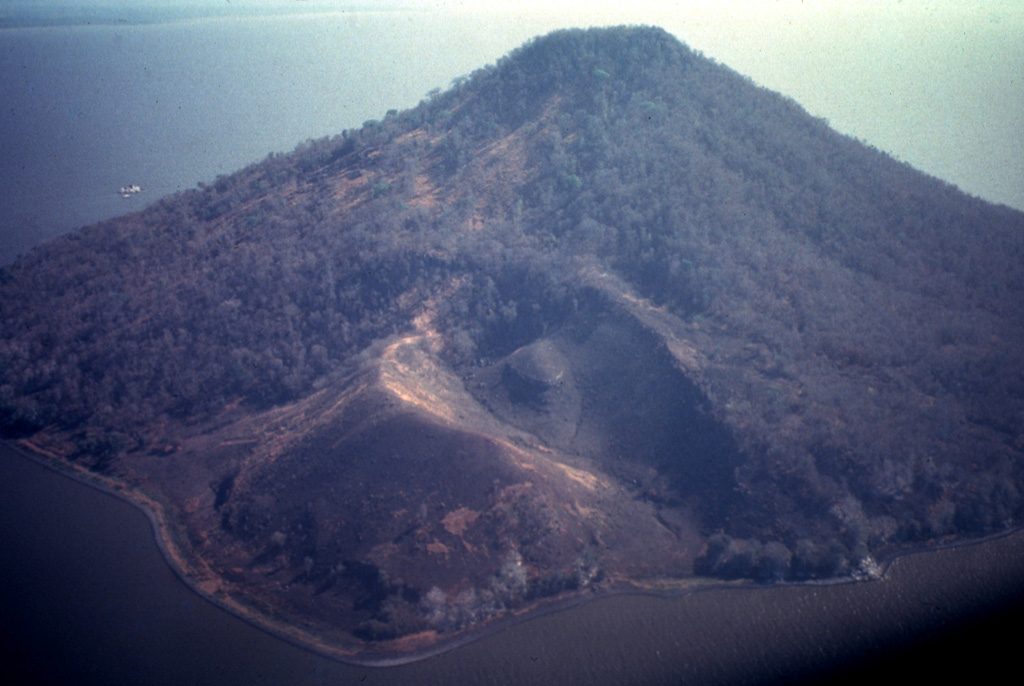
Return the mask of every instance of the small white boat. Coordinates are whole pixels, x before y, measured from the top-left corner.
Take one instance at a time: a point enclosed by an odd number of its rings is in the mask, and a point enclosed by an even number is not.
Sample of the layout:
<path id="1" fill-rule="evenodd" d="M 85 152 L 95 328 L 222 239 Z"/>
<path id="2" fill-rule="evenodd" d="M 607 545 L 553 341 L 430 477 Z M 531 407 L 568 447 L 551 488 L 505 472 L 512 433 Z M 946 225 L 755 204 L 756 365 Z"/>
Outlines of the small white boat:
<path id="1" fill-rule="evenodd" d="M 131 197 L 131 196 L 142 192 L 143 189 L 139 186 L 135 184 L 130 185 L 121 187 L 119 193 L 125 198 Z"/>

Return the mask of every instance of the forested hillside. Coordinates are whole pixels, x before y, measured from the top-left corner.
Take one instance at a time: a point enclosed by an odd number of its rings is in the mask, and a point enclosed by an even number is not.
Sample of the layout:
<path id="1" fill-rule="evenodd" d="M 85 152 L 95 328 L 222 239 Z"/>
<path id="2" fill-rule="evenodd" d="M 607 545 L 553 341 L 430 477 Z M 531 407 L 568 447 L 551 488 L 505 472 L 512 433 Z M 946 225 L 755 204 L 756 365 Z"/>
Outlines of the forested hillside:
<path id="1" fill-rule="evenodd" d="M 669 573 L 772 579 L 808 579 L 855 573 L 875 556 L 906 546 L 1004 530 L 1024 518 L 1024 214 L 978 200 L 833 130 L 793 102 L 692 51 L 658 28 L 562 31 L 537 39 L 410 109 L 266 160 L 128 216 L 83 229 L 35 250 L 0 273 L 0 417 L 6 435 L 154 492 L 180 507 L 183 528 L 249 551 L 253 576 L 271 559 L 318 592 L 363 597 L 349 605 L 364 638 L 388 638 L 428 627 L 455 629 L 532 598 L 610 579 Z M 473 550 L 494 549 L 458 569 L 451 541 L 431 534 L 412 547 L 433 564 L 398 572 L 381 541 L 404 546 L 390 527 L 350 541 L 308 491 L 361 474 L 367 465 L 312 467 L 324 454 L 364 455 L 324 427 L 363 427 L 373 413 L 329 421 L 326 398 L 364 398 L 362 388 L 389 387 L 397 364 L 405 375 L 391 403 L 433 411 L 438 427 L 553 456 L 555 474 L 594 474 L 622 494 L 595 496 L 594 509 L 629 500 L 649 509 L 689 552 L 641 570 L 616 561 L 615 535 L 582 514 L 571 524 L 532 506 L 495 524 L 501 496 L 465 508 L 480 515 L 453 524 L 453 493 L 435 523 Z M 403 525 L 428 531 L 433 490 L 414 503 L 404 483 L 364 476 L 395 509 L 420 514 Z M 486 585 L 492 598 L 458 620 L 451 597 Z M 287 415 L 294 442 L 283 444 L 262 431 Z M 207 515 L 186 512 L 183 499 L 205 492 Z M 199 437 L 224 428 L 216 448 L 199 455 Z M 192 474 L 193 462 L 204 468 L 194 491 L 171 483 Z M 395 468 L 404 480 L 429 467 L 405 461 Z M 301 471 L 311 480 L 290 496 L 285 481 Z M 453 454 L 474 454 L 471 440 L 451 438 Z M 384 506 L 343 516 L 382 521 Z M 414 363 L 397 347 L 419 336 Z M 466 538 L 476 522 L 491 522 L 479 541 Z M 560 532 L 548 544 L 537 531 Z"/>

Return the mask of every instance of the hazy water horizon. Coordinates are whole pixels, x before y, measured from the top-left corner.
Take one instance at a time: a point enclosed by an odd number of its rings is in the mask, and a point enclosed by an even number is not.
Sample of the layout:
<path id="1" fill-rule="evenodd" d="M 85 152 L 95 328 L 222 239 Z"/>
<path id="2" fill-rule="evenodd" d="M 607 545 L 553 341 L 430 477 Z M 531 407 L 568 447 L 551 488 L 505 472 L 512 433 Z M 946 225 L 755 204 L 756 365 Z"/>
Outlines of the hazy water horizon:
<path id="1" fill-rule="evenodd" d="M 1024 11 L 998 23 L 982 18 L 956 31 L 936 32 L 925 47 L 907 47 L 933 28 L 912 18 L 873 31 L 861 41 L 883 62 L 889 50 L 895 63 L 888 82 L 851 84 L 842 74 L 797 74 L 802 58 L 812 71 L 832 61 L 818 38 L 806 36 L 807 46 L 819 46 L 798 60 L 800 42 L 780 28 L 784 15 L 767 15 L 765 25 L 779 31 L 769 54 L 764 41 L 775 34 L 753 32 L 739 20 L 730 28 L 713 14 L 610 14 L 597 9 L 592 14 L 365 11 L 195 18 L 144 24 L 71 25 L 0 29 L 0 131 L 0 265 L 32 247 L 72 229 L 138 209 L 166 195 L 235 171 L 272 153 L 288 152 L 305 140 L 336 134 L 397 109 L 413 107 L 429 92 L 494 61 L 529 38 L 563 26 L 639 22 L 661 24 L 692 47 L 801 102 L 814 116 L 828 116 L 836 127 L 986 199 L 1024 209 L 1024 154 L 1018 156 L 1024 87 L 1014 69 L 1024 72 L 1024 48 L 1007 43 L 1015 25 L 1024 26 Z M 904 106 L 884 115 L 869 110 L 879 92 L 905 89 Z M 950 81 L 930 78 L 926 65 L 953 49 Z M 832 47 L 852 70 L 866 56 L 850 54 L 849 44 Z M 956 112 L 937 113 L 929 92 L 940 93 Z M 125 200 L 116 191 L 127 184 L 140 184 L 145 192 Z M 965 55 L 962 34 L 979 43 L 975 55 Z M 901 69 L 914 78 L 914 89 L 899 83 Z M 971 81 L 983 82 L 978 92 L 969 90 Z M 835 42 L 835 26 L 822 29 Z M 986 67 L 990 74 L 971 75 Z"/>
<path id="2" fill-rule="evenodd" d="M 335 134 L 381 116 L 389 109 L 413 107 L 427 92 L 421 85 L 436 75 L 439 88 L 470 68 L 468 63 L 446 68 L 423 59 L 416 69 L 396 64 L 373 64 L 382 51 L 424 43 L 407 19 L 362 14 L 353 16 L 296 15 L 282 18 L 206 19 L 133 26 L 69 26 L 0 30 L 0 97 L 7 105 L 0 114 L 4 137 L 0 143 L 0 176 L 4 201 L 0 213 L 0 263 L 10 262 L 18 253 L 68 230 L 138 209 L 166 195 L 211 181 L 273 153 L 289 151 L 305 140 Z M 141 185 L 144 192 L 125 200 L 116 191 L 129 183 Z"/>

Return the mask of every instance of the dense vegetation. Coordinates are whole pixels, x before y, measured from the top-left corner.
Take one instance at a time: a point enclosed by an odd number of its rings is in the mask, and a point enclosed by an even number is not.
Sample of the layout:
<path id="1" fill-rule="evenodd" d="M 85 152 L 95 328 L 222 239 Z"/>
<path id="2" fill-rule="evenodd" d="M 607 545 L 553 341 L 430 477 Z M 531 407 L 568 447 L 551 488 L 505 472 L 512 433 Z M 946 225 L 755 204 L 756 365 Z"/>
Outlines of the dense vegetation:
<path id="1" fill-rule="evenodd" d="M 74 232 L 34 251 L 0 273 L 0 425 L 10 438 L 45 432 L 67 439 L 71 458 L 116 474 L 121 454 L 146 449 L 155 424 L 200 422 L 236 400 L 255 410 L 299 399 L 343 374 L 375 340 L 409 329 L 421 303 L 434 299 L 450 365 L 461 369 L 507 354 L 601 299 L 578 276 L 581 265 L 598 264 L 622 277 L 650 301 L 698 326 L 706 367 L 692 375 L 715 419 L 730 431 L 744 460 L 704 526 L 710 542 L 700 570 L 727 577 L 808 578 L 846 572 L 871 552 L 904 543 L 1001 530 L 1024 518 L 1024 354 L 1024 214 L 980 201 L 831 129 L 792 102 L 693 52 L 659 29 L 563 31 L 534 41 L 409 110 L 279 155 L 134 214 Z"/>

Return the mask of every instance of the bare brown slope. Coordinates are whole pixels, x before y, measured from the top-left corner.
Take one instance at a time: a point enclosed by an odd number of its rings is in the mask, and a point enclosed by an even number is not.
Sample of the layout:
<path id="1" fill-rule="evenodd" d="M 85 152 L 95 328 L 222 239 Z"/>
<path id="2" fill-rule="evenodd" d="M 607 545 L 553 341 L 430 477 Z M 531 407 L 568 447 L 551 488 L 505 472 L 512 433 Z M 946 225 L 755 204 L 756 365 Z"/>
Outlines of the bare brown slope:
<path id="1" fill-rule="evenodd" d="M 228 424 L 186 440 L 175 455 L 132 460 L 133 471 L 147 473 L 142 489 L 166 493 L 188 535 L 187 555 L 219 576 L 217 590 L 280 621 L 296 623 L 353 651 L 352 635 L 386 642 L 411 633 L 456 631 L 548 597 L 586 589 L 689 574 L 702 543 L 688 508 L 655 506 L 641 488 L 612 477 L 598 464 L 608 451 L 568 454 L 492 413 L 477 401 L 436 355 L 437 335 L 429 330 L 381 342 L 357 375 L 296 403 Z M 594 439 L 603 444 L 625 439 L 599 427 L 589 427 Z M 188 478 L 175 461 L 209 465 Z M 508 390 L 491 388 L 485 395 L 492 398 Z"/>

